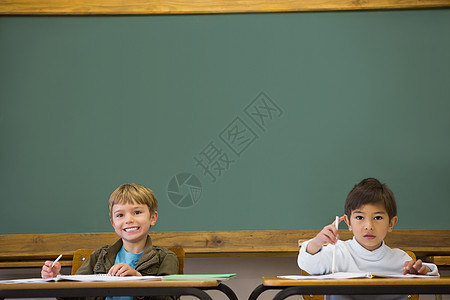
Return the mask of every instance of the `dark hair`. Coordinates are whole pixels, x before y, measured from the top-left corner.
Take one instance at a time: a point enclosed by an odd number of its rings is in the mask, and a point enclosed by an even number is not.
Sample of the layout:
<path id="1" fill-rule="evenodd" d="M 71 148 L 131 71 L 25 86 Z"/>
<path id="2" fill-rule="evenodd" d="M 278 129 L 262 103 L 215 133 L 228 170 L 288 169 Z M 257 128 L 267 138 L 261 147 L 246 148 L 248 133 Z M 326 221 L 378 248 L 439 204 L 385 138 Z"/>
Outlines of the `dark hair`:
<path id="1" fill-rule="evenodd" d="M 384 205 L 390 220 L 397 215 L 397 208 L 395 198 L 393 192 L 384 184 L 383 184 L 378 180 L 374 178 L 366 178 L 359 183 L 355 185 L 353 189 L 349 193 L 346 199 L 345 206 L 345 214 L 350 217 L 352 211 L 361 207 L 367 204 L 376 204 L 380 203 Z"/>

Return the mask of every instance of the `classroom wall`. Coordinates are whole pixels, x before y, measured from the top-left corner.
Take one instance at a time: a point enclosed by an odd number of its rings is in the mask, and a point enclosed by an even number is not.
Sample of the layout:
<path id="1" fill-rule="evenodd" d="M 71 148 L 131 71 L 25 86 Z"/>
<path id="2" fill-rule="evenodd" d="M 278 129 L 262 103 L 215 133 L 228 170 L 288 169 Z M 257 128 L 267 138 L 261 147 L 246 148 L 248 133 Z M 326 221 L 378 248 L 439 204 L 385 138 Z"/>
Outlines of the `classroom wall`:
<path id="1" fill-rule="evenodd" d="M 151 187 L 159 200 L 159 219 L 155 231 L 268 229 L 319 229 L 343 212 L 344 199 L 352 186 L 365 177 L 376 177 L 389 185 L 397 196 L 400 220 L 398 229 L 450 229 L 450 9 L 434 10 L 208 15 L 158 16 L 0 17 L 0 184 L 3 216 L 0 220 L 0 233 L 101 232 L 110 230 L 106 203 L 110 193 L 123 182 L 135 182 Z"/>

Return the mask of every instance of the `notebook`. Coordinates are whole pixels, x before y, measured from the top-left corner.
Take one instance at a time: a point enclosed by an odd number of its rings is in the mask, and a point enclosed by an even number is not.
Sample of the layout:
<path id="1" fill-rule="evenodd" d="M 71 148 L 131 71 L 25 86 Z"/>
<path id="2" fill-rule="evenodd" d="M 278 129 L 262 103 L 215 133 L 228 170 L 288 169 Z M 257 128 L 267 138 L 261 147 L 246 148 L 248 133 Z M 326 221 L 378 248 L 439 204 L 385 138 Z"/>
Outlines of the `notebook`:
<path id="1" fill-rule="evenodd" d="M 47 281 L 60 281 L 65 280 L 70 281 L 91 282 L 100 281 L 109 282 L 116 281 L 151 280 L 161 280 L 161 276 L 122 276 L 124 277 L 118 276 L 112 276 L 105 274 L 93 274 L 89 275 L 59 275 L 56 277 L 47 279 Z"/>
<path id="2" fill-rule="evenodd" d="M 198 281 L 213 280 L 222 281 L 229 280 L 235 277 L 236 277 L 236 273 L 231 273 L 229 274 L 183 274 L 167 275 L 162 277 L 163 282 L 164 281 Z"/>
<path id="3" fill-rule="evenodd" d="M 161 276 L 126 276 L 122 277 L 118 276 L 112 276 L 105 274 L 93 274 L 91 275 L 59 275 L 56 277 L 44 279 L 40 278 L 17 279 L 11 280 L 6 280 L 0 281 L 0 284 L 30 283 L 37 283 L 57 281 L 68 281 L 91 282 L 97 282 L 101 281 L 105 282 L 124 281 L 149 280 L 161 280 Z"/>
<path id="4" fill-rule="evenodd" d="M 324 279 L 341 279 L 364 278 L 372 278 L 376 277 L 393 278 L 439 278 L 439 275 L 422 275 L 408 274 L 404 275 L 400 274 L 376 274 L 368 272 L 366 273 L 339 272 L 338 272 L 333 274 L 317 275 L 294 275 L 278 276 L 278 278 L 283 279 L 305 280 Z"/>

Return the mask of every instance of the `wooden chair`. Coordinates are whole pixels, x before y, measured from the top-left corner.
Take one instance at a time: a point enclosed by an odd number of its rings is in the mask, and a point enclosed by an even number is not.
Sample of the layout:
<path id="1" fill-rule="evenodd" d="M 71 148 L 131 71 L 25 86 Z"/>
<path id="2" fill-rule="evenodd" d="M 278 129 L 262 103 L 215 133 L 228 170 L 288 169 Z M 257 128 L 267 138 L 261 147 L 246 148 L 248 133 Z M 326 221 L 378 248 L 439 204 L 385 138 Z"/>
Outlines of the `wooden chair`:
<path id="1" fill-rule="evenodd" d="M 324 295 L 302 295 L 304 300 L 322 300 L 324 299 Z M 409 300 L 417 300 L 419 299 L 419 295 L 415 294 L 411 295 L 408 295 L 406 299 Z M 415 255 L 412 251 L 406 250 L 404 251 L 414 260 L 416 260 L 416 256 Z M 310 274 L 303 270 L 301 270 L 302 275 L 310 276 Z"/>
<path id="2" fill-rule="evenodd" d="M 72 275 L 75 275 L 76 272 L 87 259 L 94 250 L 88 249 L 78 249 L 74 251 L 72 265 Z"/>
<path id="3" fill-rule="evenodd" d="M 72 274 L 73 276 L 76 272 L 81 266 L 89 257 L 93 250 L 89 249 L 79 249 L 74 252 L 73 256 L 72 269 Z M 183 248 L 181 247 L 173 247 L 168 249 L 175 253 L 178 259 L 179 264 L 179 268 L 178 273 L 180 274 L 184 274 L 184 268 L 185 252 Z"/>
<path id="4" fill-rule="evenodd" d="M 185 252 L 183 248 L 181 247 L 172 247 L 167 249 L 175 253 L 178 259 L 179 265 L 178 275 L 179 274 L 184 274 L 184 268 L 185 256 Z"/>

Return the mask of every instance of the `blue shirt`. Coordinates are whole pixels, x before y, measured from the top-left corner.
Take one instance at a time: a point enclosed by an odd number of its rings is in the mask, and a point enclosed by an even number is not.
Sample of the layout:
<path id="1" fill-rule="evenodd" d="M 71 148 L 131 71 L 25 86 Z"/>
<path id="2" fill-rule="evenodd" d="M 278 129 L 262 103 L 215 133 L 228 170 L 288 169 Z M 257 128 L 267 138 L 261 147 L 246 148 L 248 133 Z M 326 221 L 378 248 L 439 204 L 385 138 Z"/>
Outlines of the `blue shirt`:
<path id="1" fill-rule="evenodd" d="M 115 264 L 124 263 L 135 269 L 136 266 L 143 252 L 143 251 L 139 253 L 134 253 L 128 252 L 124 249 L 123 245 L 121 249 L 117 254 L 115 260 Z M 106 297 L 106 300 L 131 300 L 134 298 L 132 297 L 123 296 L 119 297 Z"/>

